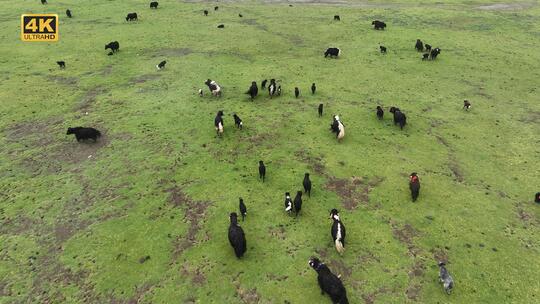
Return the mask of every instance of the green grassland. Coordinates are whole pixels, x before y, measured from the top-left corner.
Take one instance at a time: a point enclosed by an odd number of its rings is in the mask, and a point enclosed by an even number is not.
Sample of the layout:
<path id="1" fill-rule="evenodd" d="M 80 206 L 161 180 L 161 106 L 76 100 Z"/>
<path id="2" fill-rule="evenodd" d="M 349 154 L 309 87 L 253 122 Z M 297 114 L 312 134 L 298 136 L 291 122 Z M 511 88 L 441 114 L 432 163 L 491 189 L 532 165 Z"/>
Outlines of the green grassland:
<path id="1" fill-rule="evenodd" d="M 318 256 L 343 278 L 351 303 L 538 303 L 540 299 L 540 208 L 531 201 L 540 183 L 540 107 L 538 90 L 540 75 L 540 9 L 537 1 L 494 6 L 488 1 L 356 2 L 319 3 L 223 2 L 215 13 L 214 2 L 196 3 L 162 0 L 158 10 L 149 10 L 147 0 L 51 1 L 44 7 L 38 1 L 0 0 L 0 261 L 0 303 L 330 303 L 330 299 L 320 294 L 315 272 L 306 264 L 309 256 Z M 60 13 L 60 41 L 56 43 L 27 43 L 20 41 L 20 15 L 24 13 Z M 227 240 L 228 214 L 237 210 L 238 198 L 243 197 L 248 207 L 248 217 L 242 224 L 247 236 L 248 249 L 244 258 L 237 260 Z M 300 190 L 304 172 L 311 172 L 314 188 L 311 198 L 305 197 L 301 216 L 297 220 L 283 213 L 283 194 Z M 285 95 L 271 100 L 263 93 L 252 103 L 244 93 L 252 81 L 267 78 L 280 79 Z M 338 207 L 348 233 L 345 255 L 339 256 L 332 244 L 328 211 Z M 408 124 L 403 131 L 393 125 L 388 111 L 383 122 L 376 119 L 374 108 L 378 105 L 399 107 L 408 115 Z M 104 135 L 97 143 L 77 143 L 65 130 L 78 125 L 97 127 Z M 456 283 L 454 293 L 448 297 L 437 280 L 439 260 L 446 260 Z M 423 62 L 413 47 L 417 37 L 443 50 L 437 61 Z M 346 128 L 346 138 L 340 144 L 328 130 L 332 113 L 340 114 Z M 411 203 L 407 176 L 415 170 L 423 183 L 419 201 Z M 216 138 L 212 120 L 219 109 L 226 113 L 224 138 Z M 208 77 L 221 83 L 225 96 L 212 99 L 203 83 Z M 340 47 L 344 53 L 338 60 L 322 58 L 325 48 Z M 108 56 L 103 45 L 117 39 L 122 47 L 118 55 Z M 257 163 L 265 159 L 268 173 L 264 184 L 257 179 Z M 235 111 L 244 119 L 244 130 L 235 130 L 231 116 Z M 383 20 L 389 25 L 384 32 L 371 29 L 373 19 Z M 138 12 L 139 21 L 128 23 L 123 19 L 128 12 Z M 317 104 L 325 103 L 324 118 L 317 118 Z M 464 98 L 474 105 L 468 113 L 461 109 Z M 155 64 L 167 59 L 166 70 L 156 71 Z M 66 60 L 66 70 L 57 69 L 56 60 Z M 308 92 L 312 81 L 319 87 L 315 96 Z M 389 49 L 385 56 L 378 52 L 379 42 Z M 301 88 L 301 98 L 294 99 L 294 86 Z M 65 8 L 71 8 L 74 19 L 64 17 Z M 340 14 L 342 22 L 331 21 L 334 14 Z M 205 97 L 198 97 L 197 89 L 205 88 Z M 211 10 L 208 18 L 201 15 L 204 8 Z"/>

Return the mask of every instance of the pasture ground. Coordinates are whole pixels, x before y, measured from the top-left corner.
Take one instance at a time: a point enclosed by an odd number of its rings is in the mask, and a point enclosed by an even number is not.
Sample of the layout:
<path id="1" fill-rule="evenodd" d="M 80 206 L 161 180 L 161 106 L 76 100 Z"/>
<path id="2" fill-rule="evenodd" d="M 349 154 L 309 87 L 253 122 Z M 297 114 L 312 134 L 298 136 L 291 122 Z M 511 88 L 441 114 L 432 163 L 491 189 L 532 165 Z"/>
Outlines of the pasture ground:
<path id="1" fill-rule="evenodd" d="M 320 294 L 315 272 L 306 265 L 309 256 L 318 255 L 335 272 L 341 274 L 351 303 L 534 303 L 539 301 L 540 208 L 531 201 L 540 181 L 539 159 L 540 109 L 538 88 L 540 76 L 540 9 L 537 1 L 508 3 L 485 1 L 398 1 L 394 2 L 298 1 L 291 7 L 284 1 L 197 3 L 163 0 L 157 10 L 149 10 L 147 1 L 50 1 L 47 6 L 35 1 L 0 0 L 0 181 L 0 303 L 330 303 Z M 25 43 L 20 41 L 20 15 L 24 13 L 59 13 L 61 40 L 57 43 Z M 249 209 L 244 224 L 249 248 L 245 257 L 237 261 L 227 240 L 228 213 L 237 210 L 238 197 L 243 197 Z M 314 189 L 298 220 L 283 213 L 283 192 L 300 190 L 304 172 L 311 172 Z M 348 232 L 346 252 L 341 258 L 331 244 L 328 210 L 338 207 Z M 264 93 L 252 103 L 244 93 L 252 81 L 267 78 L 280 79 L 285 95 L 271 100 Z M 65 130 L 77 125 L 97 127 L 104 135 L 97 144 L 78 144 Z M 439 260 L 446 260 L 455 281 L 455 293 L 447 297 L 437 280 Z M 443 50 L 436 62 L 423 62 L 413 46 L 417 38 Z M 225 95 L 220 99 L 196 96 L 207 77 L 220 82 Z M 346 137 L 340 145 L 328 130 L 332 113 L 339 113 L 346 127 Z M 402 132 L 392 124 L 388 106 L 398 106 L 407 114 L 409 123 Z M 411 203 L 407 178 L 415 170 L 423 183 L 418 202 Z M 216 138 L 212 120 L 219 109 L 226 113 L 224 138 Z M 344 56 L 337 60 L 324 59 L 322 53 L 329 46 L 341 47 Z M 267 163 L 268 177 L 264 184 L 257 180 L 257 163 L 261 159 Z M 121 44 L 119 55 L 109 56 L 102 46 L 117 39 Z M 374 31 L 369 24 L 377 18 L 389 24 L 386 31 Z M 244 118 L 244 131 L 234 129 L 232 112 Z M 380 103 L 387 110 L 384 122 L 376 119 L 374 108 Z M 138 12 L 139 22 L 128 23 L 123 19 L 128 12 Z M 471 112 L 461 110 L 464 98 L 473 102 Z M 325 103 L 324 118 L 317 118 L 317 104 Z M 166 58 L 166 70 L 157 71 L 154 65 Z M 314 97 L 308 92 L 312 81 L 319 87 Z M 66 60 L 66 70 L 58 70 L 56 60 Z M 388 48 L 386 56 L 378 53 L 379 42 Z M 294 99 L 294 86 L 301 88 L 301 98 Z M 63 16 L 67 7 L 73 11 L 73 20 Z M 208 18 L 201 15 L 204 8 L 211 10 Z M 340 14 L 342 22 L 331 20 L 334 14 Z"/>

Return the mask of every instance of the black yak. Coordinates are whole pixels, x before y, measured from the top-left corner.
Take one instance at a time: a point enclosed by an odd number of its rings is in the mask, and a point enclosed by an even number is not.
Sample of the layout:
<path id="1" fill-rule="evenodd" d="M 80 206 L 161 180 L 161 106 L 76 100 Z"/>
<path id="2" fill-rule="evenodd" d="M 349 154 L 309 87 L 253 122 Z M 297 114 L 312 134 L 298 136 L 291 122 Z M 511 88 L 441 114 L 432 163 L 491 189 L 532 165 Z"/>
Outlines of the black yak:
<path id="1" fill-rule="evenodd" d="M 216 27 L 218 28 L 223 28 L 226 26 L 223 24 L 221 24 Z"/>
<path id="2" fill-rule="evenodd" d="M 294 203 L 293 201 L 294 207 L 295 215 L 298 216 L 301 210 L 302 206 L 302 191 L 297 191 L 297 193 L 294 199 Z"/>
<path id="3" fill-rule="evenodd" d="M 387 25 L 383 22 L 378 20 L 376 20 L 372 22 L 372 25 L 374 25 L 374 29 L 379 30 L 384 30 L 386 26 Z"/>
<path id="4" fill-rule="evenodd" d="M 300 94 L 299 88 L 297 87 L 295 87 L 295 98 L 298 98 Z"/>
<path id="5" fill-rule="evenodd" d="M 399 124 L 401 129 L 406 125 L 406 115 L 400 111 L 400 109 L 395 107 L 391 107 L 389 111 L 390 112 L 393 114 L 394 125 Z"/>
<path id="6" fill-rule="evenodd" d="M 419 52 L 422 52 L 424 50 L 424 46 L 422 41 L 419 39 L 418 38 L 415 45 L 415 49 Z"/>
<path id="7" fill-rule="evenodd" d="M 246 94 L 250 95 L 252 101 L 258 94 L 258 87 L 256 82 L 254 81 L 253 81 L 250 87 L 246 93 Z"/>
<path id="8" fill-rule="evenodd" d="M 330 269 L 323 263 L 317 258 L 313 257 L 307 263 L 317 272 L 318 276 L 318 283 L 321 289 L 322 294 L 328 294 L 334 304 L 349 304 L 348 299 L 346 294 L 346 290 L 341 281 L 339 277 L 332 273 Z"/>
<path id="9" fill-rule="evenodd" d="M 157 9 L 158 5 L 158 2 L 154 1 L 152 2 L 150 2 L 150 8 L 152 8 Z"/>
<path id="10" fill-rule="evenodd" d="M 387 48 L 383 46 L 380 46 L 380 52 L 384 54 L 388 53 L 387 52 Z"/>
<path id="11" fill-rule="evenodd" d="M 340 16 L 339 15 L 335 15 L 334 18 L 335 21 L 340 21 Z"/>
<path id="12" fill-rule="evenodd" d="M 540 203 L 540 192 L 537 192 L 535 196 L 534 202 L 535 201 L 536 203 Z"/>
<path id="13" fill-rule="evenodd" d="M 242 221 L 244 221 L 247 213 L 247 208 L 242 198 L 239 198 L 239 210 L 241 214 L 242 217 Z"/>
<path id="14" fill-rule="evenodd" d="M 322 117 L 323 113 L 323 109 L 324 105 L 321 103 L 320 105 L 319 103 L 318 109 L 318 113 L 319 117 Z"/>
<path id="15" fill-rule="evenodd" d="M 312 185 L 310 178 L 310 174 L 309 173 L 305 173 L 305 175 L 303 181 L 304 192 L 310 197 L 310 196 Z"/>
<path id="16" fill-rule="evenodd" d="M 120 46 L 118 41 L 114 41 L 105 45 L 105 50 L 109 49 L 112 51 L 107 55 L 111 55 L 119 51 L 119 48 Z"/>
<path id="17" fill-rule="evenodd" d="M 332 58 L 332 57 L 337 58 L 341 55 L 341 50 L 339 48 L 335 48 L 331 47 L 333 48 L 329 48 L 325 51 L 324 56 L 325 58 L 329 56 Z"/>
<path id="18" fill-rule="evenodd" d="M 65 62 L 63 61 L 58 61 L 56 62 L 60 69 L 64 69 L 65 67 Z"/>
<path id="19" fill-rule="evenodd" d="M 409 186 L 411 193 L 412 200 L 414 203 L 417 199 L 419 195 L 420 188 L 420 184 L 419 179 L 416 172 L 413 172 L 409 177 Z"/>
<path id="20" fill-rule="evenodd" d="M 208 12 L 209 14 L 208 10 L 204 10 L 203 12 L 205 16 L 208 16 Z"/>
<path id="21" fill-rule="evenodd" d="M 265 181 L 266 169 L 266 168 L 263 161 L 261 159 L 259 162 L 259 169 L 258 167 L 259 173 L 259 178 L 262 179 L 263 183 Z"/>
<path id="22" fill-rule="evenodd" d="M 101 132 L 93 128 L 81 127 L 77 127 L 71 128 L 70 126 L 67 130 L 66 136 L 67 135 L 74 134 L 76 138 L 77 141 L 79 142 L 83 140 L 92 139 L 95 143 L 100 136 L 101 138 Z"/>
<path id="23" fill-rule="evenodd" d="M 245 235 L 243 229 L 238 225 L 237 220 L 237 214 L 234 212 L 230 214 L 230 224 L 228 234 L 228 238 L 231 245 L 234 249 L 236 257 L 241 258 L 245 253 L 247 248 Z"/>
<path id="24" fill-rule="evenodd" d="M 436 49 L 431 50 L 430 55 L 431 60 L 435 60 L 439 54 L 440 54 L 441 50 L 440 48 L 434 48 Z"/>
<path id="25" fill-rule="evenodd" d="M 66 11 L 66 14 L 68 18 L 72 18 L 72 14 L 70 10 L 68 8 Z"/>
<path id="26" fill-rule="evenodd" d="M 261 89 L 266 89 L 267 79 L 264 79 L 261 83 Z"/>
<path id="27" fill-rule="evenodd" d="M 377 113 L 377 117 L 380 119 L 383 119 L 384 112 L 381 106 L 377 106 L 376 111 L 377 109 L 376 115 Z"/>
<path id="28" fill-rule="evenodd" d="M 137 13 L 128 13 L 126 17 L 126 21 L 134 21 L 138 20 L 138 18 Z"/>

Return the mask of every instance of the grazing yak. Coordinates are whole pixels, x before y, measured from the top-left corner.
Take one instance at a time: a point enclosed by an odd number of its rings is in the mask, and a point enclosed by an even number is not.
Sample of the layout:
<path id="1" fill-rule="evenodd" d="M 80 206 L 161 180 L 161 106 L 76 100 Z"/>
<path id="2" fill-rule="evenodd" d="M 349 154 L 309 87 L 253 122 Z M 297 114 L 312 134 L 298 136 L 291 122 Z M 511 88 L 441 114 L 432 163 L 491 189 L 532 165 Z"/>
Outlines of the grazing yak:
<path id="1" fill-rule="evenodd" d="M 537 192 L 535 196 L 534 202 L 535 201 L 536 203 L 540 203 L 540 192 Z"/>
<path id="2" fill-rule="evenodd" d="M 341 50 L 338 48 L 331 47 L 333 48 L 329 48 L 325 51 L 324 56 L 325 58 L 329 56 L 331 57 L 329 58 L 338 58 L 341 54 Z"/>
<path id="3" fill-rule="evenodd" d="M 304 192 L 310 197 L 310 196 L 312 185 L 310 178 L 310 174 L 309 173 L 305 173 L 305 175 L 303 181 Z"/>
<path id="4" fill-rule="evenodd" d="M 221 87 L 214 81 L 210 79 L 207 79 L 205 82 L 206 86 L 207 85 L 213 96 L 221 97 Z"/>
<path id="5" fill-rule="evenodd" d="M 241 18 L 244 16 L 241 14 L 237 15 Z"/>
<path id="6" fill-rule="evenodd" d="M 424 60 L 428 60 L 429 58 L 429 53 L 424 53 L 422 58 L 423 62 Z"/>
<path id="7" fill-rule="evenodd" d="M 221 24 L 216 27 L 218 28 L 223 28 L 226 26 L 223 24 Z"/>
<path id="8" fill-rule="evenodd" d="M 218 111 L 217 115 L 216 115 L 214 123 L 216 131 L 218 136 L 220 136 L 222 135 L 224 131 L 223 120 L 222 116 L 224 115 L 223 111 L 219 110 L 221 111 Z"/>
<path id="9" fill-rule="evenodd" d="M 335 133 L 338 140 L 339 141 L 340 141 L 344 138 L 345 134 L 344 126 L 340 120 L 339 116 L 338 115 L 334 115 L 333 118 L 333 122 L 332 122 L 330 130 Z"/>
<path id="10" fill-rule="evenodd" d="M 302 191 L 297 191 L 297 193 L 294 199 L 294 203 L 293 201 L 294 206 L 295 216 L 297 217 L 299 214 L 301 210 L 302 204 Z"/>
<path id="11" fill-rule="evenodd" d="M 233 116 L 235 123 L 236 127 L 240 129 L 243 129 L 243 123 L 241 118 L 235 113 L 234 112 Z"/>
<path id="12" fill-rule="evenodd" d="M 468 100 L 464 100 L 464 104 L 463 109 L 469 110 L 471 106 L 471 104 Z"/>
<path id="13" fill-rule="evenodd" d="M 426 52 L 430 52 L 432 48 L 432 46 L 428 44 L 425 44 L 425 50 Z"/>
<path id="14" fill-rule="evenodd" d="M 95 143 L 100 136 L 101 138 L 101 132 L 93 128 L 81 127 L 77 127 L 71 128 L 70 126 L 67 130 L 66 136 L 67 135 L 75 134 L 76 140 L 79 142 L 83 140 L 92 139 Z"/>
<path id="15" fill-rule="evenodd" d="M 267 79 L 264 79 L 261 83 L 261 89 L 266 89 Z"/>
<path id="16" fill-rule="evenodd" d="M 413 172 L 409 177 L 409 186 L 411 193 L 412 200 L 414 203 L 417 199 L 419 195 L 420 187 L 419 177 L 418 177 L 416 172 Z"/>
<path id="17" fill-rule="evenodd" d="M 447 270 L 444 262 L 440 262 L 438 263 L 439 267 L 439 280 L 443 285 L 444 291 L 448 294 L 450 294 L 453 288 L 454 284 L 453 279 L 449 272 Z"/>
<path id="18" fill-rule="evenodd" d="M 217 6 L 215 6 L 214 9 L 216 11 L 220 8 Z"/>
<path id="19" fill-rule="evenodd" d="M 415 49 L 419 52 L 422 52 L 424 50 L 424 46 L 422 41 L 419 39 L 418 38 L 415 45 Z"/>
<path id="20" fill-rule="evenodd" d="M 275 79 L 271 79 L 268 88 L 270 98 L 271 98 L 275 95 L 277 91 L 277 87 Z"/>
<path id="21" fill-rule="evenodd" d="M 290 215 L 292 211 L 293 207 L 293 203 L 291 199 L 290 194 L 291 193 L 287 192 L 285 194 L 285 201 L 284 203 L 285 207 L 285 211 Z"/>
<path id="22" fill-rule="evenodd" d="M 150 1 L 150 6 L 151 10 L 152 8 L 157 9 L 158 7 L 158 5 L 159 3 L 155 1 L 151 2 Z"/>
<path id="23" fill-rule="evenodd" d="M 330 214 L 330 218 L 334 221 L 333 222 L 331 229 L 331 235 L 333 239 L 337 252 L 342 255 L 345 249 L 345 241 L 346 231 L 344 226 L 340 219 L 338 210 L 336 209 L 332 209 Z"/>
<path id="24" fill-rule="evenodd" d="M 134 21 L 138 20 L 138 18 L 137 13 L 128 13 L 126 17 L 126 21 Z"/>
<path id="25" fill-rule="evenodd" d="M 318 276 L 318 283 L 321 289 L 322 294 L 328 294 L 334 304 L 348 304 L 349 302 L 346 294 L 346 290 L 344 286 L 339 277 L 332 273 L 330 269 L 323 263 L 317 258 L 313 257 L 307 263 L 317 272 Z"/>
<path id="26" fill-rule="evenodd" d="M 60 69 L 64 69 L 65 67 L 65 62 L 63 61 L 58 61 L 56 62 Z"/>
<path id="27" fill-rule="evenodd" d="M 246 94 L 250 95 L 252 101 L 258 94 L 258 87 L 256 82 L 254 81 L 253 81 L 250 87 L 246 93 Z"/>
<path id="28" fill-rule="evenodd" d="M 440 54 L 441 50 L 440 48 L 436 48 L 432 50 L 431 50 L 430 54 L 430 58 L 431 60 L 435 60 L 439 54 Z"/>
<path id="29" fill-rule="evenodd" d="M 381 45 L 380 47 L 379 45 L 380 51 L 381 53 L 386 54 L 387 52 L 387 48 Z"/>
<path id="30" fill-rule="evenodd" d="M 167 62 L 167 60 L 166 62 L 165 60 L 161 62 L 157 65 L 156 66 L 157 69 L 160 70 L 164 69 Z"/>
<path id="31" fill-rule="evenodd" d="M 208 12 L 209 14 L 208 10 L 204 10 L 203 13 L 205 16 L 208 16 Z"/>
<path id="32" fill-rule="evenodd" d="M 72 14 L 70 10 L 68 8 L 66 11 L 66 14 L 68 18 L 72 18 Z"/>
<path id="33" fill-rule="evenodd" d="M 312 94 L 315 94 L 316 90 L 316 86 L 314 82 L 313 84 L 312 82 L 311 89 Z"/>
<path id="34" fill-rule="evenodd" d="M 300 91 L 298 87 L 295 87 L 295 98 L 298 98 L 300 94 Z"/>
<path id="35" fill-rule="evenodd" d="M 265 181 L 266 169 L 266 168 L 263 161 L 261 159 L 259 162 L 259 168 L 258 166 L 259 174 L 259 178 L 262 179 L 263 183 Z"/>
<path id="36" fill-rule="evenodd" d="M 340 21 L 340 16 L 339 15 L 335 15 L 334 17 L 334 21 Z"/>
<path id="37" fill-rule="evenodd" d="M 238 225 L 237 220 L 237 214 L 234 212 L 230 214 L 230 224 L 228 234 L 228 238 L 231 245 L 234 249 L 235 254 L 237 258 L 241 258 L 245 253 L 247 248 L 245 235 L 243 229 Z"/>
<path id="38" fill-rule="evenodd" d="M 112 55 L 117 52 L 119 51 L 120 46 L 118 41 L 114 41 L 105 45 L 105 50 L 109 49 L 112 51 L 107 55 Z"/>
<path id="39" fill-rule="evenodd" d="M 323 110 L 324 104 L 320 103 L 318 107 L 318 113 L 319 117 L 322 117 L 323 113 Z"/>
<path id="40" fill-rule="evenodd" d="M 372 22 L 372 25 L 374 25 L 374 29 L 377 30 L 384 30 L 386 26 L 387 25 L 383 22 L 378 20 L 376 20 Z"/>
<path id="41" fill-rule="evenodd" d="M 384 112 L 381 106 L 377 106 L 376 110 L 378 111 L 376 113 L 378 118 L 382 120 L 384 115 Z"/>
<path id="42" fill-rule="evenodd" d="M 401 129 L 406 125 L 406 115 L 400 111 L 400 109 L 395 107 L 391 107 L 389 111 L 389 112 L 393 114 L 394 125 L 399 124 Z"/>
<path id="43" fill-rule="evenodd" d="M 239 198 L 239 210 L 242 217 L 242 221 L 244 221 L 247 214 L 247 208 L 242 198 Z"/>
<path id="44" fill-rule="evenodd" d="M 41 0 L 41 4 L 43 5 L 47 4 L 47 0 Z"/>

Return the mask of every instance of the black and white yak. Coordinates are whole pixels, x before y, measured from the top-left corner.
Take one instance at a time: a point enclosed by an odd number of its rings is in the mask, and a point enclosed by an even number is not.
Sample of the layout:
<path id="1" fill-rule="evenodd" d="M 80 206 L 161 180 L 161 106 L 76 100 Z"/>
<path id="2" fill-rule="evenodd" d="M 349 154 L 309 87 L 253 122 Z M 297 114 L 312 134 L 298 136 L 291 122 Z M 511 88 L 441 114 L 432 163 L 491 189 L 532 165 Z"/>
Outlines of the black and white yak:
<path id="1" fill-rule="evenodd" d="M 296 217 L 298 216 L 301 210 L 302 206 L 302 191 L 297 191 L 297 193 L 295 197 L 293 202 L 294 208 L 295 213 Z"/>
<path id="2" fill-rule="evenodd" d="M 221 87 L 214 81 L 210 79 L 207 79 L 205 82 L 206 86 L 207 85 L 213 96 L 221 97 Z"/>
<path id="3" fill-rule="evenodd" d="M 237 214 L 234 212 L 230 214 L 230 224 L 228 234 L 228 238 L 230 243 L 234 250 L 235 254 L 237 258 L 241 258 L 245 253 L 247 248 L 245 235 L 243 229 L 238 225 L 237 218 Z"/>
<path id="4" fill-rule="evenodd" d="M 235 113 L 234 112 L 233 116 L 235 123 L 235 124 L 237 128 L 242 130 L 243 128 L 243 123 L 241 118 Z"/>
<path id="5" fill-rule="evenodd" d="M 420 182 L 416 172 L 413 172 L 409 177 L 409 186 L 411 193 L 412 200 L 414 203 L 417 199 L 419 195 L 420 187 Z"/>
<path id="6" fill-rule="evenodd" d="M 71 127 L 67 129 L 67 131 L 66 135 L 68 135 L 74 134 L 76 138 L 76 140 L 79 142 L 83 140 L 92 139 L 95 143 L 100 136 L 101 138 L 101 132 L 96 129 L 88 127 L 77 127 L 71 128 Z"/>
<path id="7" fill-rule="evenodd" d="M 321 289 L 321 294 L 328 294 L 334 304 L 348 304 L 349 302 L 346 294 L 346 290 L 344 286 L 339 277 L 332 273 L 330 269 L 323 263 L 317 258 L 313 257 L 307 263 L 317 272 L 318 276 L 318 283 Z"/>
<path id="8" fill-rule="evenodd" d="M 250 95 L 252 101 L 258 94 L 258 87 L 256 82 L 254 81 L 253 81 L 250 87 L 246 93 L 246 94 Z"/>
<path id="9" fill-rule="evenodd" d="M 439 267 L 439 280 L 443 285 L 444 291 L 448 294 L 450 294 L 454 286 L 453 278 L 452 277 L 446 268 L 444 262 L 440 262 L 438 263 Z"/>
<path id="10" fill-rule="evenodd" d="M 310 178 L 310 174 L 309 173 L 305 173 L 305 175 L 303 181 L 304 192 L 310 197 L 310 196 L 312 185 Z"/>
<path id="11" fill-rule="evenodd" d="M 293 202 L 290 196 L 290 194 L 291 193 L 287 192 L 285 194 L 285 201 L 284 203 L 285 207 L 285 211 L 290 215 L 292 213 L 293 209 Z"/>
<path id="12" fill-rule="evenodd" d="M 156 66 L 157 69 L 160 70 L 164 69 L 167 62 L 167 60 L 166 62 L 165 60 L 161 62 L 157 65 Z"/>
<path id="13" fill-rule="evenodd" d="M 338 141 L 340 141 L 344 138 L 345 134 L 345 131 L 344 126 L 340 120 L 339 116 L 338 115 L 334 115 L 333 117 L 333 121 L 331 125 L 331 131 L 336 134 Z"/>
<path id="14" fill-rule="evenodd" d="M 219 110 L 221 111 L 218 111 L 217 115 L 216 115 L 214 123 L 216 131 L 218 136 L 222 136 L 222 135 L 224 131 L 223 120 L 222 116 L 224 115 L 223 111 Z"/>
<path id="15" fill-rule="evenodd" d="M 401 129 L 406 125 L 406 115 L 403 113 L 402 113 L 400 109 L 395 107 L 391 107 L 389 111 L 390 112 L 393 114 L 393 120 L 395 125 L 398 124 L 399 124 Z"/>
<path id="16" fill-rule="evenodd" d="M 342 255 L 345 249 L 345 241 L 346 231 L 344 226 L 340 219 L 339 214 L 337 209 L 332 209 L 330 215 L 330 216 L 333 221 L 332 227 L 331 229 L 331 233 L 337 252 Z"/>
<path id="17" fill-rule="evenodd" d="M 244 221 L 247 214 L 247 208 L 242 198 L 239 198 L 239 210 L 242 217 L 242 221 Z"/>
<path id="18" fill-rule="evenodd" d="M 436 48 L 432 50 L 431 50 L 430 54 L 430 58 L 431 60 L 435 60 L 440 53 L 441 53 L 441 49 L 440 48 Z"/>
<path id="19" fill-rule="evenodd" d="M 334 58 L 338 58 L 341 54 L 341 50 L 338 48 L 337 48 L 331 47 L 333 48 L 329 48 L 325 51 L 324 56 L 325 58 L 329 56 Z"/>
<path id="20" fill-rule="evenodd" d="M 464 104 L 463 109 L 468 110 L 471 108 L 471 104 L 468 100 L 464 100 Z"/>
<path id="21" fill-rule="evenodd" d="M 276 81 L 275 79 L 271 79 L 268 88 L 270 98 L 272 98 L 275 94 L 276 96 L 277 90 L 277 86 Z"/>

